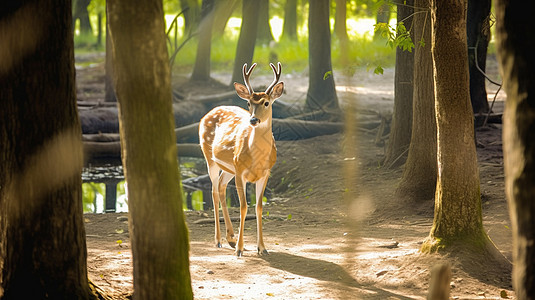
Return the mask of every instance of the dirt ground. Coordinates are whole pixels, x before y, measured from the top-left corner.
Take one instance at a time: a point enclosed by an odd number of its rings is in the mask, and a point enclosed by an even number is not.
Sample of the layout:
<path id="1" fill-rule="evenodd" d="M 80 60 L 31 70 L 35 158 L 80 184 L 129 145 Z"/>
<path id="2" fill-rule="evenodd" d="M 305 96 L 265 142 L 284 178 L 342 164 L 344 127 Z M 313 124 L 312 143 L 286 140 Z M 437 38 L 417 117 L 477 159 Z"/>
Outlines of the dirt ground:
<path id="1" fill-rule="evenodd" d="M 426 299 L 431 269 L 436 264 L 446 262 L 452 266 L 451 299 L 516 299 L 511 286 L 510 269 L 471 253 L 441 255 L 419 254 L 419 247 L 430 231 L 433 215 L 431 198 L 425 203 L 404 203 L 394 194 L 402 169 L 389 170 L 379 167 L 385 149 L 375 145 L 375 131 L 359 130 L 355 141 L 345 141 L 342 133 L 297 141 L 277 141 L 278 159 L 268 184 L 274 196 L 264 208 L 264 240 L 270 256 L 258 256 L 256 252 L 256 221 L 246 221 L 244 257 L 238 258 L 226 242 L 221 249 L 214 246 L 214 222 L 203 224 L 195 221 L 213 217 L 213 212 L 186 212 L 190 236 L 190 267 L 195 299 Z M 133 292 L 131 251 L 126 214 L 86 214 L 89 277 L 94 283 L 116 299 L 125 298 Z M 512 241 L 504 185 L 501 133 L 501 125 L 492 125 L 477 131 L 483 214 L 485 230 L 504 256 L 512 260 Z M 335 74 L 341 104 L 356 103 L 365 118 L 378 118 L 377 113 L 391 112 L 393 104 L 393 70 L 388 70 L 380 77 L 361 70 L 351 77 Z M 282 98 L 287 102 L 303 100 L 307 89 L 306 73 L 283 74 L 287 92 Z M 79 87 L 83 88 L 91 69 L 103 69 L 96 65 L 79 70 Z M 349 181 L 344 171 L 350 165 L 356 166 L 357 177 Z M 501 112 L 505 95 L 501 93 L 493 111 Z M 343 151 L 350 142 L 357 142 L 356 153 Z M 254 77 L 253 82 L 270 81 L 270 74 Z M 229 74 L 214 74 L 215 78 L 223 82 L 229 80 Z M 231 216 L 239 216 L 239 210 L 231 208 Z M 496 74 L 495 64 L 491 62 L 488 68 Z M 489 85 L 489 98 L 497 90 Z M 254 208 L 250 207 L 249 213 L 254 214 Z M 88 83 L 90 90 L 96 85 Z"/>

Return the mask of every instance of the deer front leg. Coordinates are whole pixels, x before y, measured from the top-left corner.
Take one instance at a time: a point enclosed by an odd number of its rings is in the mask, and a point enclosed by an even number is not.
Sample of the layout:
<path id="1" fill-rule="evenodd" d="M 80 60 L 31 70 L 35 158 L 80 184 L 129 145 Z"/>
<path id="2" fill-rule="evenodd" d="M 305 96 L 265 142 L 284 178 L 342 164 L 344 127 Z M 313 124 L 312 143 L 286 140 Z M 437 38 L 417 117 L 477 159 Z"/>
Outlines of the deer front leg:
<path id="1" fill-rule="evenodd" d="M 269 254 L 265 247 L 263 240 L 262 222 L 263 200 L 263 195 L 269 176 L 269 171 L 267 175 L 256 182 L 256 209 L 257 231 L 257 249 L 259 255 L 267 255 Z"/>
<path id="2" fill-rule="evenodd" d="M 226 198 L 226 188 L 229 182 L 234 176 L 234 175 L 223 171 L 220 176 L 219 181 L 219 197 L 223 213 L 225 223 L 226 231 L 226 237 L 227 241 L 232 248 L 235 248 L 236 244 L 236 240 L 231 220 L 230 219 L 227 207 Z"/>
<path id="3" fill-rule="evenodd" d="M 240 225 L 238 239 L 238 244 L 236 250 L 236 254 L 239 258 L 243 255 L 244 247 L 244 230 L 245 220 L 247 212 L 247 201 L 245 191 L 245 185 L 246 181 L 242 177 L 237 175 L 235 179 L 237 193 L 238 193 L 240 204 Z"/>

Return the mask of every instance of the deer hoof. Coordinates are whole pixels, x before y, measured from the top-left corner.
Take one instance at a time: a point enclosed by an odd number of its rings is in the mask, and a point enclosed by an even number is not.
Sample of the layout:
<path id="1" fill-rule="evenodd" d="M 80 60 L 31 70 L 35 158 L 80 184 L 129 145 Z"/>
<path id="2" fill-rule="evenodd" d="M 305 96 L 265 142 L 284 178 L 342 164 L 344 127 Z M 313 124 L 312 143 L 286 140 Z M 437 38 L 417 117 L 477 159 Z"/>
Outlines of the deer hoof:
<path id="1" fill-rule="evenodd" d="M 216 245 L 217 248 L 222 248 L 222 244 L 219 242 L 217 242 Z"/>
<path id="2" fill-rule="evenodd" d="M 262 249 L 258 248 L 258 255 L 269 255 L 269 253 L 266 249 L 260 250 Z"/>
<path id="3" fill-rule="evenodd" d="M 237 257 L 242 257 L 243 255 L 243 250 L 237 250 L 236 253 Z"/>

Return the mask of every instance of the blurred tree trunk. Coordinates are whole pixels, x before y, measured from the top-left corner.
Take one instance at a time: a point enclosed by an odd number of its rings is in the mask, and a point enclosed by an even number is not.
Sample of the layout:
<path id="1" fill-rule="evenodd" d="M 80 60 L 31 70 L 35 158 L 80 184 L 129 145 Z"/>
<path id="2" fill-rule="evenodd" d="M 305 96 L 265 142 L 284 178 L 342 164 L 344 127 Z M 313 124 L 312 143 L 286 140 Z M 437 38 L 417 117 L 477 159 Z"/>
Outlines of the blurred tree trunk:
<path id="1" fill-rule="evenodd" d="M 284 7 L 284 15 L 283 30 L 282 34 L 281 39 L 285 39 L 294 41 L 297 40 L 297 0 L 287 0 Z"/>
<path id="2" fill-rule="evenodd" d="M 201 17 L 201 9 L 199 6 L 198 0 L 180 0 L 181 10 L 182 8 L 184 19 L 184 27 L 183 36 L 187 36 L 191 33 L 195 32 L 198 28 Z"/>
<path id="3" fill-rule="evenodd" d="M 376 17 L 376 24 L 380 23 L 384 23 L 388 24 L 390 20 L 391 10 L 389 3 L 385 3 L 380 6 L 377 12 Z M 373 36 L 374 41 L 383 39 L 380 35 L 378 31 L 374 33 L 374 38 Z"/>
<path id="4" fill-rule="evenodd" d="M 476 151 L 474 140 L 474 124 L 469 94 L 469 79 L 466 34 L 466 1 L 446 0 L 433 0 L 431 12 L 432 30 L 432 53 L 434 65 L 435 89 L 435 106 L 437 126 L 437 150 L 438 174 L 435 198 L 435 209 L 433 225 L 429 236 L 422 246 L 422 252 L 433 252 L 446 247 L 451 247 L 456 244 L 466 248 L 485 246 L 488 238 L 483 230 L 480 188 Z M 455 32 L 460 34 L 451 34 Z"/>
<path id="5" fill-rule="evenodd" d="M 431 36 L 429 6 L 429 0 L 414 0 L 415 13 L 413 19 L 413 27 L 415 46 L 413 83 L 412 126 L 409 150 L 402 177 L 397 189 L 397 194 L 418 201 L 429 200 L 433 198 L 435 192 L 437 173 L 437 161 L 436 154 L 437 140 L 436 131 L 434 86 L 433 75 L 433 63 L 431 51 Z M 426 45 L 419 44 L 422 39 Z"/>
<path id="6" fill-rule="evenodd" d="M 489 108 L 485 83 L 485 76 L 476 68 L 475 59 L 477 58 L 478 65 L 482 71 L 486 71 L 486 66 L 487 50 L 490 39 L 490 26 L 489 22 L 490 16 L 491 0 L 468 0 L 467 21 L 467 35 L 470 83 L 470 95 L 472 107 L 474 113 L 484 113 L 488 112 Z M 474 52 L 477 43 L 477 53 Z"/>
<path id="7" fill-rule="evenodd" d="M 238 40 L 234 65 L 231 82 L 232 85 L 235 82 L 243 82 L 243 76 L 242 72 L 243 64 L 246 63 L 250 66 L 252 62 L 257 34 L 259 14 L 258 8 L 260 4 L 260 0 L 243 0 L 242 13 L 242 22 L 240 31 L 240 35 Z"/>
<path id="8" fill-rule="evenodd" d="M 192 299 L 192 290 L 189 269 L 189 249 L 188 234 L 182 209 L 182 195 L 179 184 L 180 178 L 175 142 L 170 75 L 164 25 L 162 1 L 138 1 L 135 6 L 128 0 L 116 0 L 109 3 L 110 29 L 113 44 L 114 80 L 119 103 L 119 116 L 122 154 L 125 177 L 128 184 L 129 214 L 134 273 L 134 299 Z"/>
<path id="9" fill-rule="evenodd" d="M 347 16 L 347 9 L 345 0 L 336 0 L 335 20 L 334 29 L 334 33 L 339 42 L 340 46 L 340 63 L 344 66 L 349 67 L 349 38 L 348 38 L 346 22 Z"/>
<path id="10" fill-rule="evenodd" d="M 223 0 L 225 1 L 219 0 L 221 1 L 216 1 L 216 10 L 214 18 L 213 33 L 214 37 L 219 37 L 223 36 L 226 26 L 233 12 L 238 8 L 241 1 L 235 0 Z"/>
<path id="11" fill-rule="evenodd" d="M 305 105 L 308 110 L 339 110 L 338 100 L 335 88 L 334 78 L 332 73 L 331 52 L 331 48 L 330 43 L 331 39 L 329 18 L 330 4 L 330 0 L 318 0 L 309 2 L 309 19 L 308 23 L 309 37 L 309 85 Z"/>
<path id="12" fill-rule="evenodd" d="M 197 51 L 194 68 L 191 76 L 191 80 L 196 81 L 203 81 L 208 82 L 210 81 L 211 57 L 211 46 L 213 22 L 214 18 L 215 6 L 214 0 L 203 0 L 202 5 L 201 21 L 199 27 Z"/>
<path id="13" fill-rule="evenodd" d="M 264 45 L 268 45 L 274 38 L 271 30 L 271 26 L 269 22 L 270 17 L 269 14 L 269 0 L 260 0 L 259 13 L 258 28 L 257 39 L 258 43 Z"/>
<path id="14" fill-rule="evenodd" d="M 87 8 L 92 0 L 74 0 L 74 10 L 72 23 L 75 24 L 78 19 L 79 23 L 80 34 L 85 35 L 83 34 L 92 35 L 92 27 L 90 22 L 89 15 Z M 74 30 L 74 25 L 73 27 Z"/>
<path id="15" fill-rule="evenodd" d="M 118 102 L 116 97 L 115 92 L 113 85 L 113 62 L 112 47 L 112 43 L 110 34 L 109 29 L 109 19 L 110 18 L 106 17 L 106 43 L 105 66 L 105 102 Z M 106 14 L 108 17 L 108 2 L 110 1 L 106 1 Z"/>
<path id="16" fill-rule="evenodd" d="M 533 136 L 535 125 L 535 78 L 534 74 L 535 62 L 532 51 L 535 44 L 535 26 L 529 21 L 534 8 L 534 2 L 517 2 L 506 0 L 500 0 L 495 3 L 496 19 L 496 32 L 498 56 L 505 90 L 507 97 L 504 114 L 503 137 L 504 163 L 506 179 L 505 186 L 512 226 L 513 240 L 513 284 L 517 299 L 535 299 L 535 229 L 533 222 L 535 215 L 535 148 L 535 140 Z"/>
<path id="17" fill-rule="evenodd" d="M 27 2 L 12 1 L 0 8 L 1 40 L 10 42 L 2 44 L 0 56 L 0 265 L 0 295 L 2 299 L 95 299 L 89 288 L 86 262 L 87 256 L 81 194 L 81 179 L 82 157 L 80 123 L 77 115 L 71 1 L 42 0 Z"/>
<path id="18" fill-rule="evenodd" d="M 384 165 L 390 167 L 396 167 L 402 165 L 405 161 L 411 137 L 412 123 L 413 82 L 414 72 L 414 52 L 405 51 L 398 47 L 396 51 L 395 79 L 394 84 L 395 91 L 394 106 L 390 137 L 386 148 L 385 155 Z M 414 0 L 408 0 L 397 5 L 397 23 L 403 22 L 405 26 L 408 30 L 412 29 L 412 19 L 414 11 Z M 411 30 L 411 38 L 414 42 L 414 30 Z"/>

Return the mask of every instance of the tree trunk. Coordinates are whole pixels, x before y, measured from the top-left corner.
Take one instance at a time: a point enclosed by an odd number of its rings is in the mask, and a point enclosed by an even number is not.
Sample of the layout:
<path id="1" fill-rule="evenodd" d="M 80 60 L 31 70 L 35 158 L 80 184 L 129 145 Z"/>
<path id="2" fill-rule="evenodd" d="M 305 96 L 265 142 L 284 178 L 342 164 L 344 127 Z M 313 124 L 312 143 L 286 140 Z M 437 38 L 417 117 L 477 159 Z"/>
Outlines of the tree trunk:
<path id="1" fill-rule="evenodd" d="M 431 52 L 431 38 L 429 4 L 429 0 L 415 0 L 415 7 L 423 10 L 416 11 L 413 19 L 415 47 L 413 87 L 412 128 L 409 150 L 402 177 L 397 190 L 398 194 L 416 201 L 430 200 L 434 196 L 437 175 L 436 140 L 436 126 L 434 104 L 435 106 L 433 75 L 433 64 Z M 422 38 L 426 42 L 424 47 L 419 42 Z"/>
<path id="2" fill-rule="evenodd" d="M 235 0 L 228 0 L 224 1 L 216 1 L 216 12 L 214 18 L 213 30 L 212 35 L 216 38 L 222 37 L 223 35 L 227 24 L 234 11 L 238 8 L 241 1 Z"/>
<path id="3" fill-rule="evenodd" d="M 106 1 L 106 43 L 105 66 L 105 102 L 117 102 L 115 91 L 113 85 L 113 64 L 112 45 L 111 38 L 109 30 L 109 26 L 108 1 Z"/>
<path id="4" fill-rule="evenodd" d="M 180 0 L 181 10 L 182 8 L 184 19 L 184 27 L 183 36 L 187 36 L 191 33 L 196 31 L 199 25 L 199 21 L 201 17 L 201 10 L 197 0 Z"/>
<path id="5" fill-rule="evenodd" d="M 496 4 L 496 27 L 498 58 L 501 68 L 505 91 L 507 95 L 506 105 L 504 114 L 503 137 L 505 178 L 505 184 L 512 226 L 513 240 L 513 285 L 517 299 L 535 299 L 535 229 L 533 225 L 533 219 L 535 215 L 535 204 L 533 200 L 535 196 L 535 141 L 533 137 L 533 130 L 535 126 L 535 77 L 533 71 L 535 67 L 535 60 L 533 56 L 534 37 L 535 29 L 532 22 L 519 22 L 519 20 L 530 20 L 534 7 L 533 2 L 515 2 L 507 0 L 498 0 Z"/>
<path id="6" fill-rule="evenodd" d="M 350 63 L 349 52 L 349 38 L 347 34 L 347 28 L 346 24 L 347 14 L 346 0 L 336 0 L 335 22 L 334 27 L 334 33 L 338 40 L 340 47 L 340 61 L 341 65 L 349 67 Z"/>
<path id="7" fill-rule="evenodd" d="M 246 63 L 250 66 L 253 58 L 258 25 L 259 12 L 258 8 L 261 0 L 243 0 L 242 13 L 242 22 L 238 41 L 234 65 L 231 82 L 231 86 L 235 82 L 243 82 L 243 76 L 242 72 L 243 64 Z"/>
<path id="8" fill-rule="evenodd" d="M 116 0 L 109 3 L 110 21 L 110 31 L 113 44 L 114 80 L 119 103 L 119 115 L 123 162 L 125 178 L 128 183 L 129 210 L 134 274 L 134 299 L 192 299 L 192 290 L 189 269 L 189 250 L 188 235 L 182 208 L 182 195 L 179 184 L 180 176 L 175 143 L 170 74 L 164 28 L 162 1 L 139 1 L 133 6 L 129 0 Z"/>
<path id="9" fill-rule="evenodd" d="M 384 165 L 388 167 L 397 167 L 405 163 L 407 150 L 410 144 L 412 124 L 413 81 L 414 71 L 414 52 L 405 51 L 398 47 L 396 51 L 395 79 L 394 84 L 394 109 L 392 118 L 391 131 L 386 150 Z M 397 22 L 403 22 L 406 28 L 412 28 L 412 20 L 414 1 L 410 0 L 397 5 Z M 414 34 L 410 37 L 414 40 Z"/>
<path id="10" fill-rule="evenodd" d="M 297 40 L 297 0 L 286 0 L 284 8 L 284 15 L 283 30 L 282 34 L 281 39 L 285 39 L 295 41 Z"/>
<path id="11" fill-rule="evenodd" d="M 259 44 L 264 45 L 268 45 L 274 38 L 271 30 L 271 26 L 269 22 L 269 0 L 260 0 L 259 13 L 258 27 L 257 40 Z"/>
<path id="12" fill-rule="evenodd" d="M 92 35 L 92 27 L 90 22 L 89 15 L 87 8 L 91 1 L 92 0 L 75 0 L 74 3 L 74 11 L 73 22 L 74 22 L 79 19 L 79 24 L 80 34 Z"/>
<path id="13" fill-rule="evenodd" d="M 470 82 L 470 97 L 473 111 L 475 114 L 488 112 L 489 108 L 485 83 L 485 77 L 476 67 L 475 58 L 477 60 L 478 65 L 482 71 L 485 71 L 486 65 L 487 50 L 490 39 L 490 26 L 489 22 L 490 16 L 491 0 L 468 0 L 467 19 L 467 35 Z M 475 50 L 477 44 L 477 54 Z"/>
<path id="14" fill-rule="evenodd" d="M 94 299 L 95 295 L 91 293 L 87 276 L 85 231 L 82 212 L 81 179 L 82 158 L 80 125 L 76 108 L 75 77 L 71 1 L 31 1 L 22 5 L 17 1 L 12 1 L 0 9 L 2 27 L 1 34 L 3 42 L 0 58 L 0 264 L 0 299 Z"/>
<path id="15" fill-rule="evenodd" d="M 437 147 L 438 175 L 435 199 L 435 213 L 433 225 L 429 236 L 422 246 L 422 251 L 434 251 L 456 243 L 464 243 L 463 247 L 478 246 L 485 246 L 487 238 L 483 230 L 479 178 L 474 137 L 473 117 L 469 95 L 469 81 L 466 33 L 466 1 L 442 0 L 433 0 L 431 13 L 432 25 L 432 52 L 434 65 L 435 93 L 436 97 L 435 104 L 437 127 Z"/>
<path id="16" fill-rule="evenodd" d="M 195 59 L 195 63 L 191 78 L 192 81 L 203 81 L 208 82 L 210 79 L 211 43 L 212 35 L 212 30 L 215 10 L 214 9 L 215 5 L 214 0 L 203 0 L 202 7 L 202 16 L 199 28 L 199 40 L 197 48 L 197 54 Z"/>
<path id="17" fill-rule="evenodd" d="M 308 23 L 309 31 L 309 85 L 305 105 L 308 110 L 339 110 L 338 100 L 335 88 L 334 78 L 332 73 L 331 52 L 331 48 L 330 43 L 331 39 L 329 18 L 330 4 L 330 0 L 318 0 L 309 2 L 309 19 Z"/>

